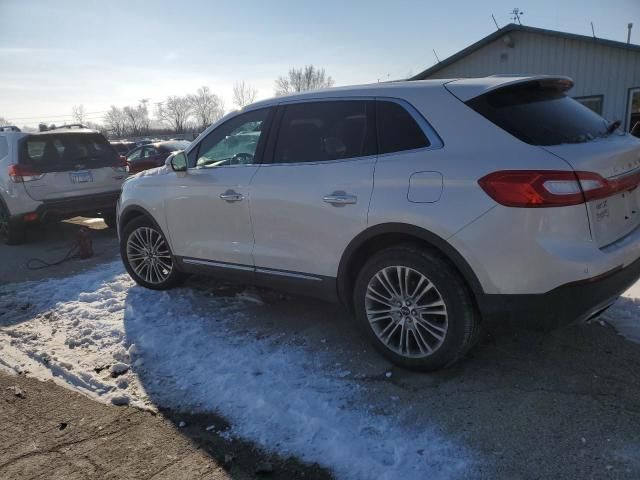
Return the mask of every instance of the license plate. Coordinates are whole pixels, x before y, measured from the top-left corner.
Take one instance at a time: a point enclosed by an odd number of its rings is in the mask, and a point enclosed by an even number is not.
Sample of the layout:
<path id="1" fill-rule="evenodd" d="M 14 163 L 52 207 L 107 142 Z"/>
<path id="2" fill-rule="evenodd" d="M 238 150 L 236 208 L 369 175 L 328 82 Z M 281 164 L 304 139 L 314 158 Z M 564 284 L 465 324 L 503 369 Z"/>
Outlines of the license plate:
<path id="1" fill-rule="evenodd" d="M 79 172 L 75 172 L 69 173 L 70 179 L 73 184 L 85 183 L 89 183 L 93 182 L 93 177 L 91 171 L 83 171 Z"/>

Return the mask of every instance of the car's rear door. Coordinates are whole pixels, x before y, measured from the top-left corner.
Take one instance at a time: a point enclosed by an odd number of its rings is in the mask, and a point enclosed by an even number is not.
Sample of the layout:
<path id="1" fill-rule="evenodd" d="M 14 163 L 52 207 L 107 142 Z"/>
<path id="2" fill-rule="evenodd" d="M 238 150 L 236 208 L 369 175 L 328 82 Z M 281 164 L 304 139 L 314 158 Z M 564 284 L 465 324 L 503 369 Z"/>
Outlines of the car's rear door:
<path id="1" fill-rule="evenodd" d="M 255 236 L 254 259 L 258 273 L 274 273 L 299 278 L 301 273 L 313 277 L 336 277 L 340 256 L 351 240 L 366 227 L 368 207 L 373 187 L 373 178 L 376 159 L 375 130 L 373 119 L 374 103 L 372 99 L 337 99 L 281 104 L 276 120 L 277 134 L 271 136 L 267 149 L 269 158 L 258 170 L 251 184 L 251 213 Z"/>
<path id="2" fill-rule="evenodd" d="M 249 270 L 253 269 L 252 253 L 254 241 L 249 205 L 251 200 L 250 182 L 258 169 L 266 131 L 269 126 L 273 108 L 261 108 L 234 116 L 213 130 L 188 152 L 189 167 L 186 173 L 177 173 L 175 181 L 171 183 L 165 195 L 165 209 L 168 227 L 174 253 L 189 263 Z"/>
<path id="3" fill-rule="evenodd" d="M 59 133 L 52 133 L 31 135 L 21 140 L 20 147 L 20 164 L 41 176 L 37 179 L 25 183 L 25 187 L 29 195 L 36 200 L 49 200 L 80 196 L 114 192 L 119 190 L 126 173 L 120 165 L 120 160 L 116 151 L 101 134 L 89 132 Z"/>

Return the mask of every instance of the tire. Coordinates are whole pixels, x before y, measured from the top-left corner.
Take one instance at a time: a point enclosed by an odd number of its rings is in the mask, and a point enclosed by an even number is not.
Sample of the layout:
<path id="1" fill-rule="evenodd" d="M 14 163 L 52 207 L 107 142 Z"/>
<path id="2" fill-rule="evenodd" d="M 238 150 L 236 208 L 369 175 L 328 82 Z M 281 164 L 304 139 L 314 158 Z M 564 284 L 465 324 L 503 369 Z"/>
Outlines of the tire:
<path id="1" fill-rule="evenodd" d="M 176 268 L 176 264 L 165 237 L 161 231 L 146 217 L 137 217 L 124 226 L 120 240 L 120 253 L 126 269 L 135 282 L 149 289 L 158 290 L 164 290 L 172 288 L 179 279 L 180 275 Z M 147 251 L 143 252 L 146 247 Z"/>
<path id="2" fill-rule="evenodd" d="M 448 262 L 435 252 L 412 245 L 398 245 L 378 252 L 367 261 L 359 273 L 353 293 L 353 304 L 357 322 L 367 333 L 376 349 L 392 362 L 402 367 L 415 370 L 432 371 L 446 367 L 461 359 L 477 341 L 479 334 L 479 317 L 466 283 Z"/>
<path id="3" fill-rule="evenodd" d="M 111 229 L 115 229 L 117 226 L 117 218 L 115 213 L 113 214 L 109 214 L 102 217 L 104 222 L 110 230 Z"/>
<path id="4" fill-rule="evenodd" d="M 2 201 L 0 201 L 0 242 L 9 245 L 15 245 L 23 243 L 26 238 L 26 229 L 23 223 L 11 219 L 10 213 Z"/>

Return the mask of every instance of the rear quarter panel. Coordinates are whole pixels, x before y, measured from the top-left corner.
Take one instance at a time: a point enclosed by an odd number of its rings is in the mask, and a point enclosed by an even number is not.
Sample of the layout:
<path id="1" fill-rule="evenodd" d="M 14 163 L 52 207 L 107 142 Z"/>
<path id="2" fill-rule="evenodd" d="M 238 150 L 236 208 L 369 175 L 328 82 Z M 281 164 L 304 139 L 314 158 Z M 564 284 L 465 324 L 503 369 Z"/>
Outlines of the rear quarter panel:
<path id="1" fill-rule="evenodd" d="M 478 179 L 495 170 L 533 168 L 555 170 L 565 170 L 570 168 L 566 162 L 537 147 L 521 142 L 497 127 L 472 110 L 442 87 L 423 89 L 398 90 L 398 96 L 413 105 L 433 127 L 443 142 L 442 148 L 415 153 L 397 154 L 379 157 L 375 172 L 375 186 L 371 201 L 368 220 L 369 226 L 394 222 L 401 222 L 418 226 L 444 239 L 462 255 L 476 273 L 485 292 L 497 289 L 486 269 L 486 246 L 499 253 L 504 247 L 500 240 L 504 232 L 518 227 L 518 218 L 513 225 L 507 221 L 494 223 L 492 229 L 480 230 L 486 242 L 477 242 L 477 236 L 469 240 L 454 235 L 467 226 L 478 221 L 497 205 L 478 185 Z M 442 193 L 437 201 L 429 203 L 408 202 L 408 191 L 411 174 L 423 171 L 439 172 L 442 176 Z"/>

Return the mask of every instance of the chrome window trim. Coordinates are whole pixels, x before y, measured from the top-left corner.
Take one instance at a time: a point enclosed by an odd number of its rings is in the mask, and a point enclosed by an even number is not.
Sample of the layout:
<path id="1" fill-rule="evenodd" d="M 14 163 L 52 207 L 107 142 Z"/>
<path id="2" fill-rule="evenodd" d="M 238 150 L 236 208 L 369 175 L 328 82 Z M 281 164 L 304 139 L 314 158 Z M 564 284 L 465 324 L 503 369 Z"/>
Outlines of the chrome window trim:
<path id="1" fill-rule="evenodd" d="M 291 272 L 273 269 L 249 266 L 247 265 L 235 264 L 195 258 L 188 258 L 182 257 L 182 262 L 187 264 L 200 265 L 244 271 L 268 274 L 287 277 L 301 279 L 317 281 L 322 281 L 322 279 L 316 276 L 295 272 Z"/>

